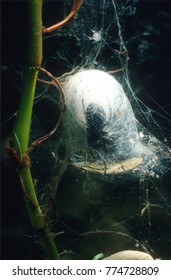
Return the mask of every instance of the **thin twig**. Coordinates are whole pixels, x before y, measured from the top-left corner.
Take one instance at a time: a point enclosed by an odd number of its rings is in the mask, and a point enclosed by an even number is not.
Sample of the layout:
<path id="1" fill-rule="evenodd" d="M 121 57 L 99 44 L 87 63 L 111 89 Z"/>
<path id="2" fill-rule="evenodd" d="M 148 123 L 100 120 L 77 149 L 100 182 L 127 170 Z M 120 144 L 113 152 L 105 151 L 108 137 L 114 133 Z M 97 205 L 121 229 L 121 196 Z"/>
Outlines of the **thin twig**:
<path id="1" fill-rule="evenodd" d="M 122 52 L 121 52 L 117 50 L 113 50 L 120 55 L 121 53 L 121 55 L 125 55 L 125 64 L 122 68 L 114 70 L 111 70 L 106 73 L 111 74 L 113 74 L 118 73 L 122 71 L 123 71 L 128 68 L 128 62 L 129 58 L 128 55 L 128 51 L 126 50 Z"/>
<path id="2" fill-rule="evenodd" d="M 54 130 L 50 131 L 51 132 L 37 139 L 33 142 L 31 144 L 28 150 L 28 152 L 30 152 L 35 148 L 36 148 L 41 145 L 46 141 L 56 132 L 58 128 L 60 123 L 61 123 L 62 118 L 62 114 L 61 114 L 59 119 L 57 123 L 53 129 Z"/>
<path id="3" fill-rule="evenodd" d="M 43 80 L 39 78 L 36 80 L 42 83 L 50 85 L 54 85 L 53 81 L 49 81 Z"/>
<path id="4" fill-rule="evenodd" d="M 72 19 L 73 19 L 76 14 L 82 5 L 84 1 L 85 0 L 73 0 L 73 3 L 71 11 L 67 17 L 63 20 L 62 21 L 51 26 L 47 28 L 45 27 L 42 31 L 43 34 L 47 34 L 57 30 L 58 29 L 64 26 Z"/>
<path id="5" fill-rule="evenodd" d="M 60 83 L 57 78 L 56 78 L 49 72 L 45 69 L 41 67 L 39 67 L 39 70 L 45 73 L 48 77 L 52 79 L 59 88 L 62 95 L 63 101 L 63 106 L 62 110 L 64 111 L 65 107 L 65 99 L 63 90 Z M 51 81 L 50 83 L 53 85 L 54 85 Z M 40 81 L 43 82 L 43 80 Z"/>
<path id="6" fill-rule="evenodd" d="M 60 112 L 60 116 L 57 123 L 53 129 L 47 134 L 37 139 L 33 142 L 31 144 L 29 148 L 28 147 L 28 152 L 30 152 L 35 148 L 41 145 L 53 135 L 57 130 L 61 122 L 62 118 L 65 108 L 65 99 L 63 90 L 58 80 L 49 72 L 45 69 L 41 67 L 39 67 L 39 70 L 45 73 L 48 77 L 52 79 L 52 81 L 46 81 L 39 79 L 38 79 L 39 81 L 44 83 L 53 85 L 53 86 L 57 85 L 60 90 L 62 97 L 62 107 Z M 54 83 L 52 82 L 53 80 L 54 82 Z"/>

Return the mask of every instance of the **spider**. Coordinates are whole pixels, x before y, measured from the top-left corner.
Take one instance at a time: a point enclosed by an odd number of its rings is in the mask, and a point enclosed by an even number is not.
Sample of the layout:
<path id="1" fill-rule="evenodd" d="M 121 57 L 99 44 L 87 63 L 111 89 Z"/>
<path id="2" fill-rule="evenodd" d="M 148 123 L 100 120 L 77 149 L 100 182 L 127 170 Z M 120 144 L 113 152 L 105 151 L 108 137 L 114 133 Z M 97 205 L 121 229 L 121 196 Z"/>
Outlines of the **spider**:
<path id="1" fill-rule="evenodd" d="M 98 148 L 97 149 L 105 147 L 108 145 L 107 133 L 108 132 L 104 131 L 104 128 L 108 122 L 106 124 L 106 115 L 104 109 L 99 105 L 94 103 L 90 103 L 87 108 L 85 114 L 85 115 L 87 122 L 87 136 L 88 144 L 94 148 Z"/>

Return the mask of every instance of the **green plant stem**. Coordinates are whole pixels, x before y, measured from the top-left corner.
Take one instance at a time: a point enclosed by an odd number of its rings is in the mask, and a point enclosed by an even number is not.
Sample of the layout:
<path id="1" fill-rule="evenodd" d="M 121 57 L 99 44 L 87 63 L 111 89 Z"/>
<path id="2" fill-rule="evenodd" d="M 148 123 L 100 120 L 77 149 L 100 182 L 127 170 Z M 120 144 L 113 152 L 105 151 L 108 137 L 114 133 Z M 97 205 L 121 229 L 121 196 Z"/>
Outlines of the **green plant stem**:
<path id="1" fill-rule="evenodd" d="M 43 249 L 47 259 L 60 259 L 54 241 L 54 234 L 50 232 L 47 219 L 41 209 L 37 198 L 31 173 L 30 166 L 30 160 L 27 154 L 30 132 L 30 128 L 36 83 L 38 73 L 38 69 L 41 65 L 42 59 L 42 0 L 28 0 L 28 20 L 28 39 L 25 59 L 26 65 L 24 71 L 22 90 L 20 102 L 16 120 L 14 128 L 13 139 L 14 148 L 16 151 L 20 159 L 19 175 L 23 191 L 25 201 L 29 217 L 32 225 L 35 230 L 40 245 Z"/>

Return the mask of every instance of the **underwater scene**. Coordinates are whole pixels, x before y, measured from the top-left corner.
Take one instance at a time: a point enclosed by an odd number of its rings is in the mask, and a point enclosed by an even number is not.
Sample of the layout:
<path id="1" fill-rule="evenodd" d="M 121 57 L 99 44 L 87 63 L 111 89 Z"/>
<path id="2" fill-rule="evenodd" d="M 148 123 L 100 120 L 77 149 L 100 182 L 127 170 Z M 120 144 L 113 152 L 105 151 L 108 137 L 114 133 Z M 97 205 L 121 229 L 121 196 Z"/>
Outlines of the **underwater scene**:
<path id="1" fill-rule="evenodd" d="M 1 210 L 2 214 L 1 233 L 1 259 L 50 259 L 73 260 L 110 259 L 171 259 L 171 78 L 171 1 L 139 0 L 51 0 L 9 1 L 2 0 L 2 44 L 1 79 L 2 83 L 1 106 Z"/>

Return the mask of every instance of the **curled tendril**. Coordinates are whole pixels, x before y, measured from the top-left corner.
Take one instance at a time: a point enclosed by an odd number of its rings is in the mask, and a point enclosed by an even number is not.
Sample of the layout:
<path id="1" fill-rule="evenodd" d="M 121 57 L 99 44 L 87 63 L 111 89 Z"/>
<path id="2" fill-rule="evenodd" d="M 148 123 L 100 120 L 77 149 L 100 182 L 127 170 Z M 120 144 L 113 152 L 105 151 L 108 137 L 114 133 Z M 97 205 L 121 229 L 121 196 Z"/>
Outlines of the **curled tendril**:
<path id="1" fill-rule="evenodd" d="M 73 0 L 72 8 L 71 11 L 65 19 L 60 22 L 55 24 L 51 26 L 46 28 L 45 26 L 42 30 L 43 35 L 44 34 L 48 34 L 59 29 L 60 28 L 66 25 L 69 21 L 73 19 L 78 11 L 82 5 L 84 1 L 85 0 Z"/>

